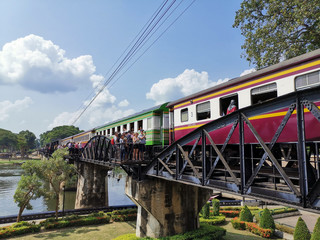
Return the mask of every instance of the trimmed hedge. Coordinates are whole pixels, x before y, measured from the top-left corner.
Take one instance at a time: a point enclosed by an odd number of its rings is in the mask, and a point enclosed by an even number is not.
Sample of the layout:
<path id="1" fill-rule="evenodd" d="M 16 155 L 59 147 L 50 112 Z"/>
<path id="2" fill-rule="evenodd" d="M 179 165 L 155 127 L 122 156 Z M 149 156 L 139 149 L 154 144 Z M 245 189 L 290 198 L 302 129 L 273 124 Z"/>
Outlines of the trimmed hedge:
<path id="1" fill-rule="evenodd" d="M 208 219 L 210 216 L 210 203 L 207 202 L 202 208 L 201 210 L 202 216 L 204 219 Z"/>
<path id="2" fill-rule="evenodd" d="M 311 236 L 311 235 L 307 226 L 303 219 L 300 216 L 299 218 L 296 225 L 293 237 L 294 237 L 294 240 L 310 240 Z"/>
<path id="3" fill-rule="evenodd" d="M 313 232 L 311 238 L 311 240 L 320 240 L 320 216 L 317 220 L 316 224 L 315 224 Z"/>
<path id="4" fill-rule="evenodd" d="M 26 222 L 22 222 L 24 221 L 17 223 L 13 224 L 10 226 L 8 226 L 0 228 L 0 239 L 9 238 L 7 237 L 12 237 L 29 233 L 35 233 L 40 231 L 41 226 L 39 225 L 33 224 Z"/>
<path id="5" fill-rule="evenodd" d="M 105 215 L 106 216 L 99 217 L 101 216 L 93 216 L 87 215 L 89 216 L 81 217 L 80 217 L 76 219 L 70 220 L 66 218 L 62 218 L 54 221 L 51 220 L 53 219 L 48 219 L 41 222 L 40 224 L 44 226 L 45 229 L 58 229 L 68 227 L 77 226 L 81 226 L 98 224 L 102 224 L 109 223 L 110 221 L 110 217 Z"/>
<path id="6" fill-rule="evenodd" d="M 213 216 L 219 216 L 220 205 L 220 201 L 217 199 L 213 199 L 212 202 L 213 212 Z"/>
<path id="7" fill-rule="evenodd" d="M 241 206 L 226 206 L 224 207 L 220 207 L 220 210 L 228 210 L 241 211 L 243 207 Z M 261 210 L 261 208 L 257 207 L 253 207 L 250 206 L 248 207 L 250 210 L 251 211 Z"/>
<path id="8" fill-rule="evenodd" d="M 235 229 L 242 230 L 246 230 L 246 225 L 244 221 L 239 221 L 241 220 L 237 217 L 233 218 L 231 221 L 232 225 Z"/>
<path id="9" fill-rule="evenodd" d="M 277 224 L 276 222 L 275 226 L 277 230 L 288 233 L 293 235 L 294 231 L 294 228 L 281 224 Z"/>
<path id="10" fill-rule="evenodd" d="M 115 210 L 111 212 L 111 217 L 112 221 L 119 222 L 129 221 L 133 221 L 136 220 L 137 216 L 137 209 L 135 208 L 133 209 L 127 209 L 119 210 Z"/>
<path id="11" fill-rule="evenodd" d="M 220 210 L 219 212 L 225 216 L 229 218 L 239 217 L 240 211 L 236 210 Z"/>
<path id="12" fill-rule="evenodd" d="M 273 233 L 273 230 L 271 229 L 266 229 L 259 227 L 256 223 L 250 222 L 246 222 L 246 229 L 255 234 L 265 238 L 269 238 L 272 237 Z"/>
<path id="13" fill-rule="evenodd" d="M 240 215 L 239 217 L 240 221 L 251 222 L 253 222 L 253 217 L 251 213 L 251 212 L 246 205 L 245 205 L 242 210 L 241 209 Z"/>
<path id="14" fill-rule="evenodd" d="M 212 225 L 215 225 L 220 224 L 225 222 L 225 218 L 227 218 L 223 215 L 221 214 L 218 216 L 211 216 L 207 219 L 200 217 L 199 219 L 200 223 L 204 223 Z"/>
<path id="15" fill-rule="evenodd" d="M 265 208 L 262 213 L 259 223 L 259 225 L 261 228 L 268 229 L 272 229 L 274 232 L 275 228 L 275 224 L 272 216 L 268 208 Z"/>

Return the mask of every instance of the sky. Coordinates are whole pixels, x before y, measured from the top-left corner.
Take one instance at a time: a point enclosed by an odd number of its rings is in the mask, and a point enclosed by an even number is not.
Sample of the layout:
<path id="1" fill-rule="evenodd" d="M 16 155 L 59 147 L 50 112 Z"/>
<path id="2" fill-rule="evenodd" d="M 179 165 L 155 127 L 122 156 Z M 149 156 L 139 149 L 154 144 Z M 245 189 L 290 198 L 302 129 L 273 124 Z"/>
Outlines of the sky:
<path id="1" fill-rule="evenodd" d="M 73 124 L 84 108 L 92 99 L 120 62 L 123 53 L 164 0 L 57 0 L 53 1 L 33 0 L 1 0 L 0 5 L 0 127 L 17 133 L 23 130 L 32 131 L 36 136 L 57 126 Z M 217 0 L 197 0 L 178 18 L 193 0 L 177 0 L 171 9 L 178 7 L 144 47 L 101 92 L 74 125 L 83 130 L 87 130 L 103 124 L 168 101 L 172 101 L 252 71 L 253 67 L 241 55 L 244 51 L 241 47 L 244 41 L 239 29 L 233 28 L 235 13 L 240 7 L 240 1 L 236 0 L 223 1 Z M 151 43 L 161 35 L 154 44 Z M 171 27 L 164 31 L 172 23 Z"/>

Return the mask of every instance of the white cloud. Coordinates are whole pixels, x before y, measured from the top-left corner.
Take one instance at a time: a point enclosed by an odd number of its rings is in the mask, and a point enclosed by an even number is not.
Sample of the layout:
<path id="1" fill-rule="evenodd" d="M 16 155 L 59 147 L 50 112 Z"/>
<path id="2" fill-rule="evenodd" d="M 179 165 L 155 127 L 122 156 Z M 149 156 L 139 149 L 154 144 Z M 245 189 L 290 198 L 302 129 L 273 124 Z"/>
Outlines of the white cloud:
<path id="1" fill-rule="evenodd" d="M 230 78 L 220 79 L 215 82 L 209 80 L 208 72 L 204 72 L 199 73 L 192 69 L 186 69 L 183 73 L 174 78 L 169 78 L 163 79 L 153 85 L 150 90 L 146 95 L 146 99 L 151 99 L 155 101 L 155 104 L 159 104 L 185 96 L 189 95 L 202 90 L 216 85 L 227 81 Z"/>
<path id="2" fill-rule="evenodd" d="M 49 124 L 48 129 L 50 130 L 55 127 L 59 126 L 68 125 L 72 125 L 75 120 L 80 113 L 80 111 L 78 111 L 71 113 L 67 112 L 63 112 L 61 113 L 56 117 L 55 118 L 51 124 Z"/>
<path id="3" fill-rule="evenodd" d="M 121 107 L 127 107 L 129 105 L 129 101 L 126 99 L 122 100 L 124 101 L 119 102 L 118 106 Z"/>
<path id="4" fill-rule="evenodd" d="M 7 100 L 0 102 L 0 121 L 3 121 L 9 118 L 10 116 L 10 115 L 23 110 L 29 107 L 33 102 L 31 98 L 29 97 L 24 97 L 26 98 L 19 100 L 14 101 L 16 102 L 12 102 Z"/>
<path id="5" fill-rule="evenodd" d="M 256 71 L 256 69 L 252 68 L 253 69 L 248 69 L 243 71 L 240 75 L 240 77 L 251 73 Z"/>
<path id="6" fill-rule="evenodd" d="M 88 83 L 89 78 L 94 74 L 95 68 L 91 55 L 78 56 L 80 57 L 70 59 L 65 56 L 65 51 L 51 41 L 45 39 L 39 36 L 31 34 L 22 38 L 17 39 L 11 42 L 5 44 L 0 52 L 0 84 L 17 84 L 29 89 L 44 93 L 51 92 L 63 92 L 74 91 L 81 85 Z"/>

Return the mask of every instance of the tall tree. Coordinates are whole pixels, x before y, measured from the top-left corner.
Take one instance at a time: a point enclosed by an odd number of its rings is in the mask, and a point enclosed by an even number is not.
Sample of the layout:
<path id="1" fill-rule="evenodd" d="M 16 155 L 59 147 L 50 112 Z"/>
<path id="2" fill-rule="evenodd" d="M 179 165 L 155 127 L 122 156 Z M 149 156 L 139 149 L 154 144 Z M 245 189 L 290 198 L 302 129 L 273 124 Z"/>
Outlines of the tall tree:
<path id="1" fill-rule="evenodd" d="M 245 37 L 245 41 L 241 48 L 245 50 L 244 55 L 250 63 L 254 64 L 258 68 L 260 68 L 277 63 L 284 59 L 288 59 L 316 49 L 320 48 L 320 4 L 319 0 L 244 0 L 241 4 L 241 8 L 237 11 L 233 27 L 241 28 L 241 34 Z"/>
<path id="2" fill-rule="evenodd" d="M 0 127 L 0 151 L 6 150 L 10 150 L 11 151 L 17 148 L 17 138 L 16 134 L 15 134 L 8 130 L 2 129 Z"/>
<path id="3" fill-rule="evenodd" d="M 64 125 L 65 126 L 60 126 L 56 127 L 49 131 L 40 134 L 40 142 L 41 146 L 45 146 L 46 144 L 50 143 L 55 140 L 60 139 L 67 137 L 83 132 L 83 131 L 79 129 L 80 128 L 74 126 L 70 126 Z"/>
<path id="4" fill-rule="evenodd" d="M 18 145 L 21 152 L 21 157 L 24 157 L 28 151 L 28 150 L 33 149 L 36 147 L 36 138 L 35 134 L 27 130 L 25 131 L 20 131 L 18 135 L 17 134 L 18 140 Z"/>
<path id="5" fill-rule="evenodd" d="M 67 182 L 71 180 L 75 172 L 75 166 L 67 163 L 64 159 L 64 155 L 65 156 L 69 154 L 68 149 L 58 149 L 53 153 L 51 158 L 47 161 L 41 161 L 41 165 L 38 166 L 37 171 L 38 176 L 50 184 L 50 186 L 53 191 L 49 193 L 50 197 L 55 198 L 56 202 L 55 210 L 56 214 L 56 218 L 58 218 L 59 203 L 63 185 L 67 184 Z"/>

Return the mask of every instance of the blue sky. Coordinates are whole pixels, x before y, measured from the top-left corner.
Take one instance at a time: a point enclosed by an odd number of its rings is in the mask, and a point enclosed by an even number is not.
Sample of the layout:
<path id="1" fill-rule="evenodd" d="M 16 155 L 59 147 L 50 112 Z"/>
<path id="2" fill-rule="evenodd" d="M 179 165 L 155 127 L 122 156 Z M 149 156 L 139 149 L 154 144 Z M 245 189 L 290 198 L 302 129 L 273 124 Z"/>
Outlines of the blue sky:
<path id="1" fill-rule="evenodd" d="M 97 0 L 93 1 L 75 0 L 58 0 L 52 1 L 32 0 L 12 1 L 0 1 L 0 127 L 17 133 L 22 130 L 30 130 L 37 135 L 58 125 L 71 124 L 83 106 L 93 97 L 94 87 L 99 86 L 108 77 L 107 73 L 116 61 L 163 1 L 164 0 Z M 85 130 L 166 101 L 174 100 L 235 77 L 252 68 L 245 59 L 241 58 L 243 39 L 239 29 L 232 28 L 235 15 L 240 6 L 240 1 L 197 0 L 159 40 L 109 89 L 105 89 L 75 125 Z M 172 19 L 192 1 L 184 0 Z"/>

